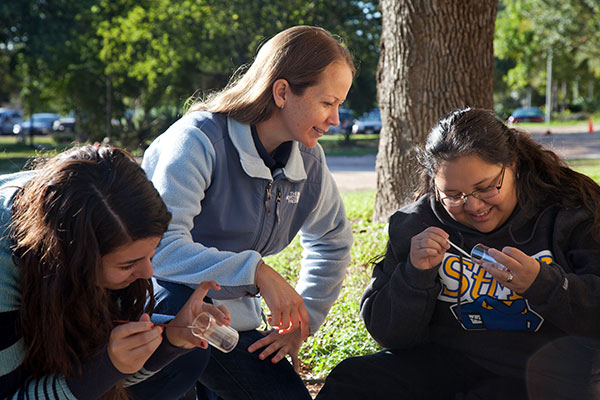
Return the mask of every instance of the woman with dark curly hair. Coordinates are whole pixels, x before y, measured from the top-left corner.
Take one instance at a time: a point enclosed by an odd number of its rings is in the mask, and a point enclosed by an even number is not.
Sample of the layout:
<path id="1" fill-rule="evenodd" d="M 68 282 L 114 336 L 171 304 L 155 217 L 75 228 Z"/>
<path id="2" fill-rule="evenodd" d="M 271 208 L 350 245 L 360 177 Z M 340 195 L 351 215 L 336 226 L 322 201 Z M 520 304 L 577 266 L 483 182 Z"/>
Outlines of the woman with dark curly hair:
<path id="1" fill-rule="evenodd" d="M 209 354 L 206 342 L 192 335 L 191 330 L 157 326 L 153 323 L 169 321 L 149 317 L 154 305 L 151 278 L 153 273 L 151 258 L 172 217 L 158 193 L 131 155 L 117 148 L 85 146 L 58 155 L 36 170 L 0 176 L 0 322 L 0 398 L 67 399 L 176 398 L 192 387 Z M 215 281 L 202 284 L 172 321 L 179 325 L 190 325 L 195 315 L 205 310 L 213 313 L 221 323 L 227 323 L 228 311 L 202 302 L 209 289 L 219 289 Z"/>
<path id="2" fill-rule="evenodd" d="M 592 399 L 600 396 L 598 381 L 600 318 L 600 187 L 592 179 L 571 169 L 552 151 L 545 149 L 526 133 L 510 128 L 488 111 L 468 108 L 454 111 L 442 118 L 432 130 L 421 154 L 422 184 L 415 202 L 397 211 L 390 219 L 386 258 L 375 266 L 372 280 L 361 301 L 361 315 L 369 332 L 386 350 L 375 354 L 345 360 L 332 371 L 317 399 L 455 399 L 458 393 L 465 399 Z M 488 246 L 490 259 L 481 261 L 468 256 L 478 242 Z M 465 255 L 453 245 L 466 250 Z"/>

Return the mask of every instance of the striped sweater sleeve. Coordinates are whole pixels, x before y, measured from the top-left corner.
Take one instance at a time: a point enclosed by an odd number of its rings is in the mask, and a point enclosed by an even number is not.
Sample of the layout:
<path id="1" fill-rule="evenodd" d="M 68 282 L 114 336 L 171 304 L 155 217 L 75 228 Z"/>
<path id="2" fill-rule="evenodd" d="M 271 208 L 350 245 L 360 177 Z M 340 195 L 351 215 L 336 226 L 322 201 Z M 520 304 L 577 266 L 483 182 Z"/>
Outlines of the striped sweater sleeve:
<path id="1" fill-rule="evenodd" d="M 126 385 L 138 383 L 148 378 L 187 351 L 173 346 L 164 338 L 160 346 L 148 360 L 142 370 L 132 375 L 122 374 L 113 366 L 105 347 L 83 365 L 83 375 L 67 379 L 61 375 L 48 375 L 36 379 L 26 376 L 22 365 L 26 351 L 20 323 L 19 309 L 21 300 L 20 283 L 18 269 L 12 260 L 11 241 L 8 234 L 11 215 L 11 204 L 14 193 L 33 174 L 29 173 L 19 173 L 14 175 L 0 176 L 0 399 L 94 399 L 99 397 L 123 379 Z"/>

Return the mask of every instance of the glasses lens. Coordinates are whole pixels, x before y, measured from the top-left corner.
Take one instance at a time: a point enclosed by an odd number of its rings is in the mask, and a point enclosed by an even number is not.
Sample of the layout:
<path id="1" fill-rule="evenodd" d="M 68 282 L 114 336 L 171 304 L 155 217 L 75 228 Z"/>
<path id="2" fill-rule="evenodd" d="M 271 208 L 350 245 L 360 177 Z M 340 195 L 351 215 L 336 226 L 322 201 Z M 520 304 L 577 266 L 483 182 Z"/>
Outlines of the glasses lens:
<path id="1" fill-rule="evenodd" d="M 472 195 L 477 198 L 480 199 L 487 199 L 496 196 L 499 192 L 498 188 L 496 187 L 491 187 L 489 188 L 474 192 Z"/>
<path id="2" fill-rule="evenodd" d="M 452 207 L 460 206 L 464 204 L 463 198 L 461 197 L 446 197 L 441 199 L 441 201 L 445 206 Z"/>

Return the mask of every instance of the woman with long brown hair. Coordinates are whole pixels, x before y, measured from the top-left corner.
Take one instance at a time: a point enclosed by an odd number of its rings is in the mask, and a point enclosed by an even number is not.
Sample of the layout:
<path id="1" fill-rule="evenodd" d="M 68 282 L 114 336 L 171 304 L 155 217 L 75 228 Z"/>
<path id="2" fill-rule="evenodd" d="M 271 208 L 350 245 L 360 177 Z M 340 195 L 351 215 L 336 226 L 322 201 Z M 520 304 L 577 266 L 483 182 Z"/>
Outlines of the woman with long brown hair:
<path id="1" fill-rule="evenodd" d="M 154 141 L 145 153 L 142 164 L 174 216 L 155 256 L 158 306 L 178 308 L 189 295 L 189 286 L 205 279 L 217 279 L 225 288 L 212 299 L 228 305 L 232 312 L 232 325 L 241 332 L 238 347 L 226 355 L 215 350 L 200 381 L 224 399 L 309 399 L 310 395 L 296 372 L 299 368 L 298 352 L 306 336 L 317 331 L 338 295 L 349 263 L 352 240 L 351 226 L 346 218 L 343 204 L 318 141 L 330 127 L 339 124 L 339 107 L 345 100 L 355 72 L 351 55 L 338 38 L 320 27 L 296 26 L 284 30 L 265 42 L 248 68 L 242 68 L 226 88 L 193 105 L 185 115 Z M 264 261 L 263 257 L 278 253 L 290 244 L 298 232 L 304 249 L 296 289 Z M 270 311 L 269 333 L 256 330 L 262 325 L 260 293 Z M 235 382 L 222 378 L 231 375 L 237 376 Z"/>
<path id="2" fill-rule="evenodd" d="M 190 330 L 156 326 L 150 318 L 154 304 L 151 279 L 153 272 L 151 259 L 171 217 L 162 199 L 133 157 L 123 150 L 109 147 L 86 146 L 72 149 L 55 157 L 36 170 L 0 176 L 0 381 L 0 397 L 65 399 L 122 398 L 176 398 L 194 385 L 198 372 L 208 360 L 207 343 L 191 334 Z M 205 310 L 214 314 L 221 323 L 227 323 L 228 311 L 203 303 L 202 299 L 209 289 L 218 289 L 216 282 L 204 282 L 172 321 L 176 325 L 190 325 L 195 315 Z M 170 380 L 160 378 L 167 371 Z"/>
<path id="3" fill-rule="evenodd" d="M 443 399 L 460 397 L 466 399 L 600 399 L 599 369 L 600 341 L 600 186 L 590 178 L 572 169 L 553 152 L 544 148 L 527 133 L 505 125 L 491 111 L 467 108 L 454 111 L 443 117 L 430 132 L 421 154 L 422 184 L 416 201 L 400 209 L 389 220 L 389 241 L 385 258 L 375 266 L 372 280 L 361 301 L 361 315 L 369 332 L 386 350 L 370 355 L 345 360 L 332 371 L 317 399 Z M 473 250 L 478 243 L 489 247 L 487 255 Z"/>

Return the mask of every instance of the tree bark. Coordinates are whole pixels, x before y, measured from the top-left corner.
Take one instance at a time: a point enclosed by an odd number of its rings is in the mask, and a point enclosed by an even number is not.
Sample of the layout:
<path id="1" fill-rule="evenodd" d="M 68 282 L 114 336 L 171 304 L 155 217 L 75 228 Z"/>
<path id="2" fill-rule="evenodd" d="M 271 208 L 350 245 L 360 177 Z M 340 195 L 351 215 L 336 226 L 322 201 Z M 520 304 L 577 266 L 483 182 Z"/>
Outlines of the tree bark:
<path id="1" fill-rule="evenodd" d="M 377 81 L 379 103 L 381 110 L 383 128 L 381 132 L 376 166 L 377 178 L 377 192 L 374 216 L 375 222 L 384 222 L 398 208 L 411 201 L 418 181 L 416 155 L 417 148 L 423 144 L 429 131 L 438 119 L 453 109 L 469 106 L 493 109 L 493 70 L 494 64 L 493 45 L 497 0 L 381 0 L 382 18 L 382 30 Z"/>

